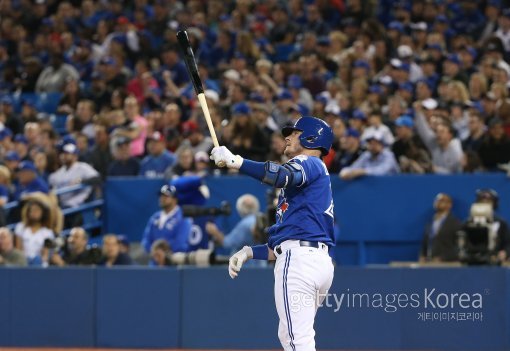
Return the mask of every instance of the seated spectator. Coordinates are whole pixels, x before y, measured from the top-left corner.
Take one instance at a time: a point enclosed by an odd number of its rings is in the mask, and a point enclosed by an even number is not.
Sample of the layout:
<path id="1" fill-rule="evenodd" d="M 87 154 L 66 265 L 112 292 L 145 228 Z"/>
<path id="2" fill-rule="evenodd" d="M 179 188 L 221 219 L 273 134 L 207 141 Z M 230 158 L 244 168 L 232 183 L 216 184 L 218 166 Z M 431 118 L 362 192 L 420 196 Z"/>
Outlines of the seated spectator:
<path id="1" fill-rule="evenodd" d="M 187 219 L 183 218 L 182 210 L 178 204 L 177 193 L 175 186 L 165 185 L 161 187 L 159 194 L 159 203 L 161 210 L 153 214 L 148 221 L 144 231 L 141 243 L 146 252 L 150 252 L 151 247 L 154 241 L 158 239 L 164 239 L 168 241 L 173 252 L 184 252 L 188 251 L 189 243 L 189 236 L 191 228 L 191 222 Z"/>
<path id="2" fill-rule="evenodd" d="M 73 114 L 75 111 L 79 102 L 82 98 L 83 94 L 80 90 L 79 81 L 71 78 L 67 80 L 64 90 L 63 94 L 59 102 L 57 109 L 57 113 L 66 115 Z"/>
<path id="3" fill-rule="evenodd" d="M 418 134 L 426 145 L 432 156 L 433 172 L 439 174 L 449 174 L 462 172 L 462 159 L 463 153 L 461 144 L 459 139 L 454 136 L 454 131 L 452 126 L 443 121 L 436 126 L 435 130 L 433 130 L 423 115 L 421 104 L 417 102 L 416 107 L 415 123 Z"/>
<path id="4" fill-rule="evenodd" d="M 176 160 L 175 156 L 165 148 L 166 141 L 164 135 L 157 131 L 148 136 L 147 143 L 148 155 L 142 160 L 140 170 L 140 175 L 151 178 L 159 177 L 163 179 L 165 170 L 172 166 Z"/>
<path id="5" fill-rule="evenodd" d="M 79 80 L 79 74 L 73 66 L 64 62 L 64 55 L 58 50 L 56 50 L 51 54 L 50 65 L 43 69 L 36 82 L 36 93 L 44 93 L 63 92 L 67 81 L 70 79 Z"/>
<path id="6" fill-rule="evenodd" d="M 42 259 L 43 250 L 46 240 L 53 240 L 55 236 L 54 232 L 50 229 L 51 225 L 50 209 L 43 202 L 32 200 L 25 203 L 22 209 L 21 216 L 21 222 L 17 223 L 14 230 L 16 237 L 16 248 L 23 252 L 28 261 L 29 265 L 38 265 L 42 264 Z"/>
<path id="7" fill-rule="evenodd" d="M 148 124 L 146 119 L 140 115 L 140 108 L 137 99 L 133 96 L 128 96 L 124 101 L 124 112 L 127 119 L 126 123 L 116 129 L 114 135 L 128 138 L 131 140 L 130 145 L 130 156 L 141 158 L 145 152 L 145 142 L 147 134 L 147 130 Z"/>
<path id="8" fill-rule="evenodd" d="M 329 170 L 333 173 L 338 173 L 345 168 L 350 166 L 360 157 L 363 152 L 361 146 L 360 137 L 360 133 L 355 129 L 349 128 L 345 131 L 345 135 L 341 137 L 339 141 L 340 145 L 340 149 L 336 153 Z"/>
<path id="9" fill-rule="evenodd" d="M 259 202 L 256 197 L 250 194 L 245 194 L 237 199 L 236 208 L 241 219 L 229 233 L 225 234 L 212 222 L 208 222 L 205 229 L 217 245 L 225 248 L 234 253 L 246 245 L 254 245 L 254 229 L 256 220 L 256 216 L 259 211 Z"/>
<path id="10" fill-rule="evenodd" d="M 140 163 L 137 158 L 130 156 L 130 149 L 131 139 L 121 136 L 113 138 L 111 142 L 111 146 L 112 154 L 114 159 L 109 166 L 107 176 L 135 176 L 139 175 Z"/>
<path id="11" fill-rule="evenodd" d="M 26 266 L 27 262 L 26 258 L 22 251 L 15 248 L 13 242 L 13 234 L 9 229 L 5 227 L 0 227 L 0 266 Z"/>
<path id="12" fill-rule="evenodd" d="M 367 138 L 375 132 L 378 132 L 382 134 L 384 143 L 389 147 L 394 143 L 395 139 L 390 129 L 386 125 L 382 123 L 382 115 L 376 111 L 369 114 L 368 122 L 368 126 L 364 129 L 362 134 L 361 139 L 364 144 Z"/>
<path id="13" fill-rule="evenodd" d="M 11 190 L 11 173 L 7 167 L 3 165 L 0 165 L 0 207 L 2 207 L 9 201 Z"/>
<path id="14" fill-rule="evenodd" d="M 500 171 L 498 165 L 510 162 L 510 138 L 505 133 L 502 120 L 498 118 L 493 118 L 489 123 L 489 128 L 487 133 L 480 145 L 478 152 L 483 165 L 487 170 L 493 172 Z"/>
<path id="15" fill-rule="evenodd" d="M 210 171 L 210 161 L 209 156 L 206 152 L 200 151 L 199 151 L 195 154 L 194 158 L 195 168 L 195 173 L 200 176 L 206 176 Z"/>
<path id="16" fill-rule="evenodd" d="M 95 134 L 94 128 L 93 119 L 95 115 L 95 111 L 96 107 L 94 102 L 90 100 L 80 100 L 77 105 L 76 112 L 68 117 L 66 121 L 66 128 L 69 133 L 82 133 L 86 135 L 88 139 L 93 139 Z"/>
<path id="17" fill-rule="evenodd" d="M 54 253 L 50 259 L 51 264 L 62 267 L 68 265 L 93 265 L 98 264 L 101 258 L 101 250 L 96 247 L 88 248 L 88 234 L 83 228 L 79 227 L 72 228 L 68 237 L 67 238 L 67 245 L 65 245 L 61 253 Z"/>
<path id="18" fill-rule="evenodd" d="M 453 215 L 451 211 L 453 205 L 452 198 L 448 195 L 444 193 L 440 193 L 436 195 L 433 206 L 434 208 L 434 214 L 432 220 L 426 224 L 423 237 L 420 258 L 420 262 L 433 261 L 437 261 L 441 262 L 454 261 L 458 260 L 457 243 L 457 233 L 461 226 L 460 220 Z"/>
<path id="19" fill-rule="evenodd" d="M 103 246 L 102 248 L 103 256 L 98 264 L 108 267 L 120 265 L 132 265 L 133 262 L 130 256 L 125 253 L 120 252 L 120 244 L 116 235 L 112 234 L 108 234 L 103 237 Z"/>
<path id="20" fill-rule="evenodd" d="M 417 174 L 430 173 L 432 170 L 432 164 L 428 153 L 420 138 L 414 134 L 414 121 L 409 115 L 403 115 L 395 121 L 396 134 L 397 138 L 392 146 L 392 150 L 400 165 L 401 172 L 406 173 L 419 173 Z"/>
<path id="21" fill-rule="evenodd" d="M 112 161 L 113 157 L 111 151 L 110 152 L 109 136 L 106 125 L 98 123 L 94 125 L 94 145 L 90 148 L 88 152 L 84 157 L 85 162 L 89 163 L 95 170 L 97 170 L 103 180 L 105 179 L 108 171 L 109 166 Z"/>
<path id="22" fill-rule="evenodd" d="M 49 188 L 47 184 L 41 177 L 37 175 L 37 170 L 33 162 L 29 161 L 24 161 L 19 164 L 17 170 L 17 184 L 13 196 L 13 200 L 18 201 L 20 200 L 27 194 L 35 192 L 49 193 Z"/>
<path id="23" fill-rule="evenodd" d="M 379 133 L 375 133 L 366 139 L 367 145 L 367 151 L 363 152 L 361 155 L 351 166 L 343 168 L 340 173 L 340 177 L 345 180 L 349 180 L 368 175 L 389 175 L 399 173 L 400 171 L 398 164 L 392 151 L 385 147 L 382 134 Z"/>
<path id="24" fill-rule="evenodd" d="M 194 161 L 194 157 L 192 149 L 188 147 L 184 147 L 177 151 L 177 162 L 172 166 L 165 171 L 165 179 L 172 179 L 178 176 L 191 175 L 195 174 L 196 170 Z"/>
<path id="25" fill-rule="evenodd" d="M 171 257 L 172 253 L 169 243 L 164 239 L 158 239 L 152 244 L 150 252 L 151 256 L 151 260 L 150 265 L 158 266 L 159 267 L 172 265 Z"/>
<path id="26" fill-rule="evenodd" d="M 182 135 L 184 139 L 181 143 L 179 149 L 176 150 L 178 152 L 183 148 L 191 148 L 194 154 L 199 151 L 209 152 L 213 146 L 212 140 L 210 136 L 206 136 L 195 121 L 190 120 L 183 123 L 181 127 L 182 131 Z"/>

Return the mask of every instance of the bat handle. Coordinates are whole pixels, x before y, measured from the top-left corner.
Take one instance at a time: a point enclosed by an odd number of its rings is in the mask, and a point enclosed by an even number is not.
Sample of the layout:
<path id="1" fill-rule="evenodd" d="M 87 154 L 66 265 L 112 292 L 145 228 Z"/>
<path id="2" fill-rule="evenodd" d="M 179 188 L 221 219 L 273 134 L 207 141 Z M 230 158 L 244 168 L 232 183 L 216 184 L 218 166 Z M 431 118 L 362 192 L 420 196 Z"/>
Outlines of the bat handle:
<path id="1" fill-rule="evenodd" d="M 218 139 L 217 138 L 212 121 L 209 110 L 206 100 L 205 94 L 200 92 L 197 96 L 202 109 L 205 117 L 206 121 L 212 140 L 215 147 L 219 147 Z"/>

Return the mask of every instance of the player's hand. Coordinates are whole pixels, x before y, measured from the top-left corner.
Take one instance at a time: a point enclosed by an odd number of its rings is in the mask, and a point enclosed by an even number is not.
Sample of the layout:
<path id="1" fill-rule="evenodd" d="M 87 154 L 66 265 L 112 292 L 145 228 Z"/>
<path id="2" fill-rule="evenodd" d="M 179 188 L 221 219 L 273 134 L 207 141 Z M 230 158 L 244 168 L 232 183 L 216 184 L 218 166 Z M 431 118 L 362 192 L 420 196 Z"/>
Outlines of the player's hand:
<path id="1" fill-rule="evenodd" d="M 243 162 L 243 158 L 238 155 L 233 155 L 231 151 L 223 145 L 219 147 L 215 147 L 212 149 L 210 159 L 213 160 L 218 167 L 223 167 L 224 164 L 228 168 L 235 169 L 239 169 Z"/>
<path id="2" fill-rule="evenodd" d="M 251 248 L 252 247 L 246 246 L 245 247 L 233 255 L 229 260 L 229 274 L 232 279 L 234 279 L 238 274 L 243 264 L 249 259 L 253 258 L 253 252 Z"/>

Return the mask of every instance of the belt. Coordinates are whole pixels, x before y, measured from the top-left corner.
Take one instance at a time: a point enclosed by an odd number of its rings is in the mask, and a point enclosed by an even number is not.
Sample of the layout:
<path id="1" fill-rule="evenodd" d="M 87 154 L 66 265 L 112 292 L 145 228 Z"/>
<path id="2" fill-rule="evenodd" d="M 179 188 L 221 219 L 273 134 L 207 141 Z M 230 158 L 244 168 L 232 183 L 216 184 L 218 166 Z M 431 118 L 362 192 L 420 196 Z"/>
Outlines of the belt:
<path id="1" fill-rule="evenodd" d="M 311 247 L 321 249 L 326 251 L 327 253 L 328 249 L 328 248 L 326 244 L 319 242 L 310 241 L 306 241 L 300 240 L 302 241 L 294 240 L 287 240 L 278 245 L 274 248 L 274 252 L 278 255 L 280 255 L 285 251 L 294 247 Z"/>

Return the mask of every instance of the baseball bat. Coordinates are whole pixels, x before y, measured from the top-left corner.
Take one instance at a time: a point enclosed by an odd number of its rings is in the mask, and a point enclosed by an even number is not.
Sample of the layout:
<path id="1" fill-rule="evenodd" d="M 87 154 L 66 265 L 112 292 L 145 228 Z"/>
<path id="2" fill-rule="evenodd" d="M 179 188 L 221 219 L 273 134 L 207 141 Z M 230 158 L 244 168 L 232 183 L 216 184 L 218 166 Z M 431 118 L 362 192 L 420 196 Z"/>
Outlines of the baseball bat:
<path id="1" fill-rule="evenodd" d="M 201 107 L 203 111 L 208 128 L 215 147 L 219 147 L 219 145 L 206 100 L 203 87 L 202 80 L 201 80 L 196 62 L 186 30 L 180 30 L 177 34 L 178 43 L 183 53 L 186 66 L 199 101 Z M 224 168 L 225 164 L 223 162 L 217 165 Z"/>

